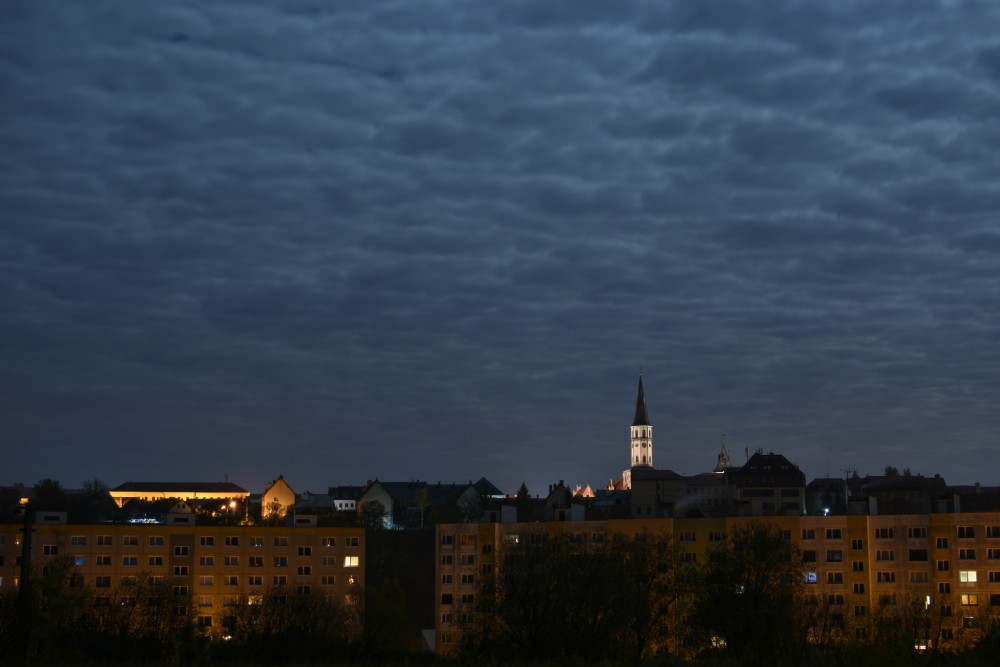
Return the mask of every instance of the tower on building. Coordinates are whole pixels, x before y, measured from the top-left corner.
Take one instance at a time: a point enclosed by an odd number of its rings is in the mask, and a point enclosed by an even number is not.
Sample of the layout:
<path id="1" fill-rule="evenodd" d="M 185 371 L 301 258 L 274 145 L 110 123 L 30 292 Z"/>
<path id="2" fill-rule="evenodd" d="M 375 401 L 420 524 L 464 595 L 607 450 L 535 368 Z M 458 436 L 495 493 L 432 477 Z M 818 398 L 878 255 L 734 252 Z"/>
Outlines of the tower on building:
<path id="1" fill-rule="evenodd" d="M 652 426 L 649 421 L 641 372 L 640 373 L 639 380 L 635 415 L 631 429 L 631 455 L 630 468 L 641 467 L 653 467 L 652 432 Z"/>
<path id="2" fill-rule="evenodd" d="M 733 468 L 725 444 L 725 435 L 723 435 L 722 442 L 722 447 L 717 459 L 717 463 L 713 471 L 715 473 L 721 473 L 730 468 Z"/>

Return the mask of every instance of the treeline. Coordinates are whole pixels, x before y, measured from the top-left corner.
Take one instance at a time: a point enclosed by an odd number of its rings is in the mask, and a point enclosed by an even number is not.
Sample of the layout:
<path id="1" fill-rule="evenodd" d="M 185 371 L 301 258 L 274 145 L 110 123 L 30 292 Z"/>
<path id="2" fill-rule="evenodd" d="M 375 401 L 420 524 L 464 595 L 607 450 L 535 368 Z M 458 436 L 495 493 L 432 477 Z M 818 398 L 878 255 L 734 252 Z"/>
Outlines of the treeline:
<path id="1" fill-rule="evenodd" d="M 850 595 L 807 584 L 800 552 L 774 526 L 750 523 L 710 550 L 706 563 L 687 562 L 666 536 L 643 533 L 631 538 L 615 534 L 606 540 L 574 543 L 569 535 L 507 535 L 474 600 L 456 600 L 452 620 L 460 625 L 459 656 L 469 664 L 487 661 L 502 664 L 513 656 L 549 662 L 575 662 L 746 665 L 881 665 L 911 662 L 994 666 L 1000 651 L 1000 619 L 981 606 L 973 627 L 943 644 L 938 607 L 919 600 L 886 599 L 870 609 L 867 594 L 855 605 Z"/>

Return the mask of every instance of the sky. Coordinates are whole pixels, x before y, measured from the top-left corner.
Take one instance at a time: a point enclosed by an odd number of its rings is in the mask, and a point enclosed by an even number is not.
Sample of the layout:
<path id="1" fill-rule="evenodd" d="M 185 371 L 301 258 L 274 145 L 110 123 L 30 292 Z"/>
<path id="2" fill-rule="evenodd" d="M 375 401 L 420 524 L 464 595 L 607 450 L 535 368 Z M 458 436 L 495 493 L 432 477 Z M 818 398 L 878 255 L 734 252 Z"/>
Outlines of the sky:
<path id="1" fill-rule="evenodd" d="M 54 478 L 72 488 L 84 481 L 233 481 L 257 493 L 280 473 L 299 492 L 371 480 L 464 482 L 485 476 L 510 494 L 522 483 L 543 496 L 551 483 L 602 485 L 629 465 L 629 432 L 641 367 L 652 424 L 655 466 L 691 475 L 713 468 L 723 437 L 736 465 L 757 449 L 784 454 L 812 477 L 879 474 L 888 464 L 958 484 L 1000 481 L 1000 3 L 903 0 L 812 2 L 709 0 L 641 1 L 303 0 L 134 2 L 35 0 L 4 3 L 0 40 L 0 485 Z"/>

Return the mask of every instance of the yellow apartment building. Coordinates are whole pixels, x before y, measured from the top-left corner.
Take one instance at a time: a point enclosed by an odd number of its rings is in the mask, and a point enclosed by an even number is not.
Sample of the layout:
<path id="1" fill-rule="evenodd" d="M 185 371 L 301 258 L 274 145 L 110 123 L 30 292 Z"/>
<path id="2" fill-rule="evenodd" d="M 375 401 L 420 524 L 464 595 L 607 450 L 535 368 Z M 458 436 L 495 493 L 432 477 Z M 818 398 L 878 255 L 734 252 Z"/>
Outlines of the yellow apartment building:
<path id="1" fill-rule="evenodd" d="M 868 516 L 864 515 L 739 517 L 587 521 L 573 522 L 454 524 L 437 526 L 436 548 L 436 651 L 447 654 L 457 648 L 463 625 L 474 608 L 482 578 L 494 576 L 495 557 L 507 545 L 530 539 L 532 535 L 569 535 L 571 544 L 605 541 L 614 533 L 633 536 L 643 531 L 666 536 L 687 563 L 706 564 L 713 546 L 723 545 L 736 527 L 757 521 L 776 526 L 781 536 L 795 544 L 802 552 L 807 602 L 816 606 L 827 622 L 815 631 L 817 640 L 836 641 L 866 640 L 878 631 L 878 622 L 889 612 L 922 615 L 926 635 L 916 647 L 956 648 L 975 641 L 986 622 L 1000 618 L 1000 512 L 978 513 Z"/>
<path id="2" fill-rule="evenodd" d="M 211 631 L 220 631 L 227 606 L 244 603 L 275 589 L 326 594 L 342 601 L 349 609 L 361 603 L 365 577 L 365 531 L 361 528 L 319 527 L 312 525 L 269 527 L 199 525 L 123 524 L 42 524 L 34 525 L 30 563 L 37 572 L 53 559 L 68 557 L 74 567 L 73 574 L 82 585 L 92 587 L 99 603 L 121 588 L 138 583 L 139 576 L 171 588 L 180 600 L 189 600 L 193 608 L 180 610 Z M 0 524 L 0 591 L 19 585 L 22 545 L 22 525 Z"/>

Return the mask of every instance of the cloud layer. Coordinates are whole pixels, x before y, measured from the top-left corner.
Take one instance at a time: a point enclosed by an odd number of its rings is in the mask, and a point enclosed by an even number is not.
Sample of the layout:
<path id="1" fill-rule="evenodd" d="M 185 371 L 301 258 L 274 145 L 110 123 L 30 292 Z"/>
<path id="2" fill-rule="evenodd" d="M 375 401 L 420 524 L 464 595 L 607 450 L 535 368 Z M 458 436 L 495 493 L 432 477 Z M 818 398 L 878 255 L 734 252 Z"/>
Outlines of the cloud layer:
<path id="1" fill-rule="evenodd" d="M 1000 7 L 980 2 L 501 2 L 288 2 L 64 3 L 42 0 L 10 7 L 0 27 L 0 199 L 0 364 L 0 419 L 9 481 L 224 478 L 256 488 L 281 471 L 297 490 L 380 479 L 462 480 L 486 475 L 511 492 L 524 479 L 535 492 L 556 479 L 598 484 L 625 467 L 637 368 L 644 367 L 658 465 L 693 474 L 711 468 L 723 432 L 732 452 L 761 448 L 785 453 L 811 477 L 894 465 L 960 482 L 1000 483 L 988 467 L 1000 444 L 1000 121 Z"/>

